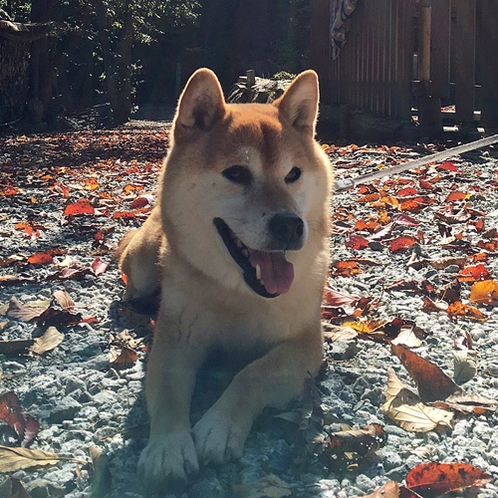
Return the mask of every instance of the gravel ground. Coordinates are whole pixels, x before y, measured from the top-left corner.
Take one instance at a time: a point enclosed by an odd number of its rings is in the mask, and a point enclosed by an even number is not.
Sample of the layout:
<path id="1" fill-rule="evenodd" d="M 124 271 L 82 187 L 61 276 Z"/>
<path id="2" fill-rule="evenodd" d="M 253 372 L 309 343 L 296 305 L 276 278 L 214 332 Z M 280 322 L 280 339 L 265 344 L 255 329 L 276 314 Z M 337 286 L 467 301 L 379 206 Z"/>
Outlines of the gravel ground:
<path id="1" fill-rule="evenodd" d="M 0 306 L 16 298 L 23 303 L 52 300 L 55 291 L 66 290 L 74 302 L 72 321 L 63 314 L 60 301 L 51 305 L 51 319 L 26 322 L 0 307 L 1 340 L 38 338 L 48 325 L 54 325 L 65 335 L 61 345 L 41 355 L 1 354 L 2 392 L 14 391 L 26 412 L 40 422 L 40 430 L 29 446 L 82 461 L 60 461 L 56 466 L 16 471 L 12 476 L 21 480 L 34 498 L 44 496 L 138 498 L 142 495 L 135 473 L 139 454 L 146 443 L 146 416 L 142 389 L 147 345 L 151 339 L 148 319 L 123 309 L 119 301 L 124 287 L 110 253 L 126 230 L 141 223 L 149 211 L 161 160 L 167 144 L 163 127 L 136 126 L 119 130 L 0 138 L 0 236 Z M 414 383 L 387 343 L 348 337 L 326 343 L 326 363 L 317 385 L 309 385 L 306 394 L 285 413 L 265 412 L 249 436 L 242 460 L 217 469 L 205 467 L 181 497 L 340 497 L 365 496 L 392 479 L 401 483 L 410 469 L 422 462 L 467 462 L 494 476 L 486 487 L 463 496 L 498 497 L 498 431 L 496 412 L 455 417 L 450 430 L 410 434 L 388 418 L 380 408 L 385 401 L 387 374 L 389 367 L 415 391 Z M 428 334 L 415 351 L 453 376 L 454 339 L 468 331 L 478 358 L 477 373 L 462 386 L 468 392 L 498 398 L 498 315 L 493 305 L 476 305 L 486 320 L 450 316 L 445 310 L 428 311 L 423 300 L 428 296 L 437 303 L 445 302 L 439 291 L 459 274 L 461 267 L 454 264 L 438 271 L 425 261 L 407 266 L 414 250 L 421 260 L 436 260 L 450 256 L 466 257 L 465 267 L 472 265 L 471 255 L 486 252 L 483 263 L 492 280 L 498 273 L 496 242 L 498 182 L 497 152 L 492 149 L 451 160 L 456 170 L 430 167 L 373 185 L 334 195 L 331 212 L 333 263 L 362 257 L 352 275 L 332 267 L 328 285 L 343 294 L 373 299 L 361 319 L 389 322 L 396 318 L 411 320 Z M 411 147 L 330 147 L 328 151 L 339 175 L 359 175 L 415 157 L 436 146 Z M 346 426 L 359 429 L 374 422 L 383 426 L 384 438 L 367 454 L 334 452 L 319 442 Z M 362 249 L 353 248 L 354 236 L 369 237 L 375 228 L 359 229 L 357 220 L 378 221 L 383 229 L 396 214 L 408 214 L 418 226 L 395 223 L 390 232 Z M 124 364 L 112 363 L 110 352 L 124 343 L 110 339 L 128 329 L 138 358 Z M 326 331 L 352 318 L 347 309 L 323 308 Z M 96 211 L 92 215 L 64 216 L 64 208 L 85 197 Z M 200 408 L 213 401 L 217 378 L 208 377 L 196 396 Z M 410 249 L 391 252 L 387 241 L 403 235 L 418 239 Z M 0 443 L 8 446 L 20 446 L 17 436 L 7 424 L 0 426 Z M 52 263 L 28 264 L 28 256 L 52 249 Z M 421 194 L 418 207 L 404 212 L 398 203 Z M 470 283 L 463 282 L 458 293 L 463 303 L 469 304 Z M 109 266 L 103 271 L 89 269 L 97 257 Z M 401 199 L 400 188 L 413 187 L 418 193 Z M 91 464 L 90 449 L 103 453 L 97 463 Z M 450 192 L 464 192 L 461 200 L 446 201 Z M 137 197 L 145 199 L 137 210 L 130 208 Z M 420 293 L 424 280 L 435 290 Z M 364 195 L 379 193 L 383 194 L 367 203 Z M 388 289 L 398 281 L 415 283 Z M 479 240 L 489 243 L 485 250 L 478 247 Z"/>

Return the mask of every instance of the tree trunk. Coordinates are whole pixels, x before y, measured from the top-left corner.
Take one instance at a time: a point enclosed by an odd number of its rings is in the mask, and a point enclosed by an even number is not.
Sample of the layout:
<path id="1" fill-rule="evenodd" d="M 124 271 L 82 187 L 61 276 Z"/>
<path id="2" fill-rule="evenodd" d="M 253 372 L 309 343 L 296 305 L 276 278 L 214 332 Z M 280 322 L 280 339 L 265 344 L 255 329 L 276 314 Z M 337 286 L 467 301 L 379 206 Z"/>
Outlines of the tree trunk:
<path id="1" fill-rule="evenodd" d="M 131 80 L 130 76 L 131 62 L 131 51 L 133 43 L 133 19 L 131 10 L 127 4 L 126 9 L 123 31 L 118 42 L 116 55 L 113 51 L 108 36 L 109 28 L 108 19 L 105 7 L 102 0 L 96 0 L 94 1 L 99 31 L 99 40 L 101 45 L 104 67 L 106 74 L 105 88 L 113 111 L 113 120 L 115 125 L 119 125 L 125 123 L 130 118 L 131 112 Z"/>

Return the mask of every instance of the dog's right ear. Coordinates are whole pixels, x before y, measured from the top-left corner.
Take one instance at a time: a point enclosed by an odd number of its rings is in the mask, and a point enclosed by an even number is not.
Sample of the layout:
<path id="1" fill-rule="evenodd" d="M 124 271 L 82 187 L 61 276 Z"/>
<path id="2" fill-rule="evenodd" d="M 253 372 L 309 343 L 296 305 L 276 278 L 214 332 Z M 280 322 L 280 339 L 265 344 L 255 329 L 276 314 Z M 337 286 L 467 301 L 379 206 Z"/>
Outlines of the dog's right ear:
<path id="1" fill-rule="evenodd" d="M 214 72 L 206 68 L 201 68 L 194 72 L 188 81 L 180 97 L 174 122 L 174 138 L 177 143 L 189 138 L 197 130 L 206 131 L 210 130 L 216 121 L 224 116 L 225 112 L 225 102 L 221 86 Z"/>

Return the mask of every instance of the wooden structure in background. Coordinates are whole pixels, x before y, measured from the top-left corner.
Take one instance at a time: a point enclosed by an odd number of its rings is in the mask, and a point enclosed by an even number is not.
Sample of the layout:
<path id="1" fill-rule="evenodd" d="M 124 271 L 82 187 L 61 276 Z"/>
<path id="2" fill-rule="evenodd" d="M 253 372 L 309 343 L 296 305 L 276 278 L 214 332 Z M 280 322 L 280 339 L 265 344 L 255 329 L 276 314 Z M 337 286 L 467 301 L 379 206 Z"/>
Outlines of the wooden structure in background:
<path id="1" fill-rule="evenodd" d="M 347 41 L 336 61 L 330 58 L 329 0 L 312 0 L 312 25 L 310 55 L 310 65 L 318 71 L 321 77 L 322 97 L 326 102 L 340 104 L 382 115 L 405 120 L 411 118 L 412 108 L 416 108 L 420 124 L 432 127 L 442 127 L 441 106 L 455 105 L 454 119 L 458 123 L 473 123 L 481 111 L 483 125 L 498 128 L 498 0 L 359 0 L 353 16 Z"/>

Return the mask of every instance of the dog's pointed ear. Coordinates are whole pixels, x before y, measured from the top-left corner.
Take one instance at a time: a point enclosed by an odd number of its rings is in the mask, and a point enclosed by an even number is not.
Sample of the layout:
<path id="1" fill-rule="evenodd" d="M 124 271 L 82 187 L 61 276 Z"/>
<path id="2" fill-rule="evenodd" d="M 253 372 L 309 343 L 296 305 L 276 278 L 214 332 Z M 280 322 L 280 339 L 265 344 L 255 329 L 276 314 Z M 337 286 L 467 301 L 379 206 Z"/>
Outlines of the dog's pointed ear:
<path id="1" fill-rule="evenodd" d="M 316 123 L 318 115 L 319 89 L 318 77 L 315 71 L 311 70 L 307 70 L 298 75 L 280 98 L 273 103 L 278 107 L 280 116 L 291 122 L 292 126 L 303 131 L 307 131 L 314 137 Z"/>
<path id="2" fill-rule="evenodd" d="M 225 102 L 221 86 L 214 72 L 206 68 L 201 68 L 194 72 L 188 81 L 180 97 L 174 122 L 174 137 L 176 142 L 180 142 L 184 139 L 189 138 L 196 130 L 206 131 L 210 130 L 216 121 L 224 116 L 225 112 Z"/>

